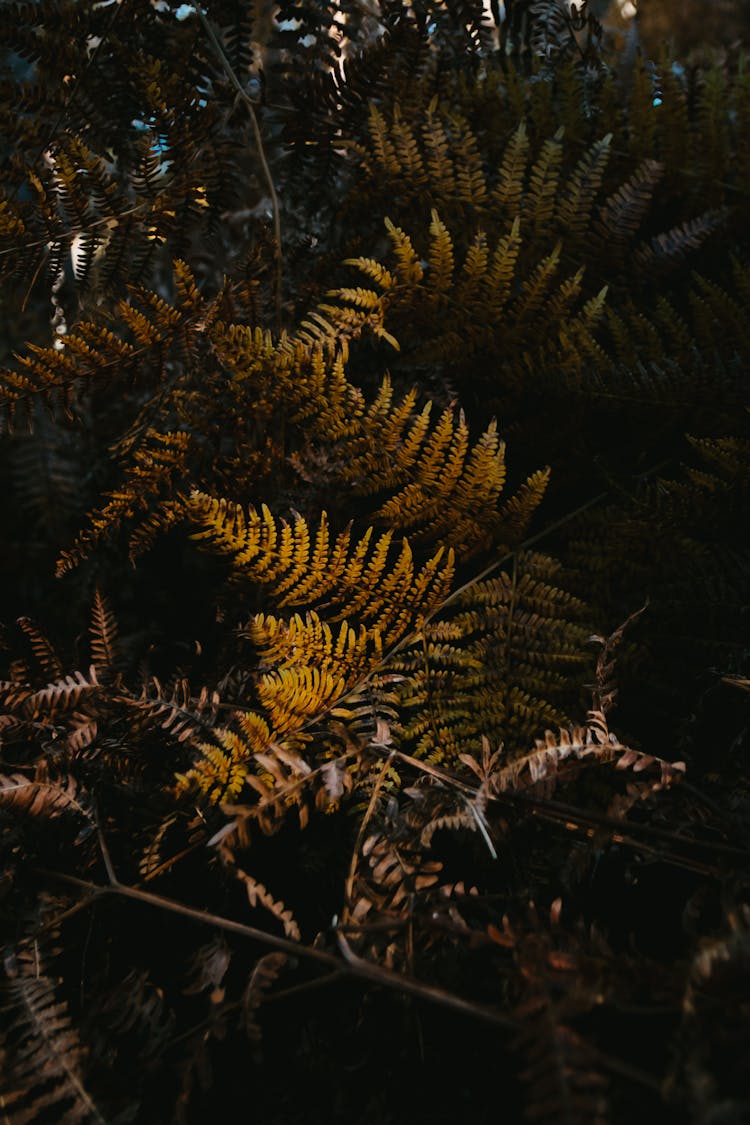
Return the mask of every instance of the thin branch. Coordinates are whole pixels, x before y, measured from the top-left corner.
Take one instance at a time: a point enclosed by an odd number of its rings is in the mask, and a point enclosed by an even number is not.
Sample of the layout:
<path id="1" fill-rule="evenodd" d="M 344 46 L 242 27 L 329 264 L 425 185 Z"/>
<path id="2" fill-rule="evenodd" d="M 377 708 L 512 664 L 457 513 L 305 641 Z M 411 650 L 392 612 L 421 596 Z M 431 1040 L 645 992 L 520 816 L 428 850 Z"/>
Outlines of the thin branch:
<path id="1" fill-rule="evenodd" d="M 95 817 L 97 837 L 105 868 L 109 881 L 112 886 L 118 886 L 119 882 L 111 858 L 110 852 L 100 824 L 98 812 Z"/>
<path id="2" fill-rule="evenodd" d="M 353 951 L 342 932 L 338 932 L 337 939 L 348 969 L 356 976 L 376 984 L 382 984 L 418 998 L 428 1000 L 462 1014 L 481 1019 L 508 1030 L 517 1029 L 518 1025 L 517 1021 L 494 1010 L 464 999 L 443 989 L 424 985 L 410 977 L 384 969 L 360 958 Z"/>
<path id="3" fill-rule="evenodd" d="M 490 1007 L 469 1001 L 447 990 L 422 983 L 414 978 L 373 964 L 355 956 L 342 934 L 337 935 L 344 959 L 315 947 L 270 933 L 216 914 L 194 908 L 175 900 L 147 892 L 121 883 L 104 886 L 61 872 L 35 868 L 37 874 L 78 888 L 86 893 L 90 902 L 107 895 L 125 898 L 188 918 L 193 921 L 244 937 L 279 950 L 292 956 L 315 961 L 340 974 L 344 974 L 450 1009 L 509 1031 L 518 1031 L 518 1021 Z"/>
<path id="4" fill-rule="evenodd" d="M 199 3 L 194 8 L 228 79 L 247 109 L 252 125 L 256 147 L 266 181 L 272 205 L 275 243 L 275 299 L 277 330 L 280 335 L 282 327 L 282 297 L 283 267 L 280 205 L 266 154 L 253 100 L 249 96 L 239 80 L 212 25 Z"/>
<path id="5" fill-rule="evenodd" d="M 519 791 L 509 791 L 499 794 L 486 794 L 488 801 L 513 807 L 522 804 L 533 814 L 557 823 L 570 824 L 583 828 L 606 828 L 612 830 L 618 842 L 654 854 L 655 848 L 644 841 L 706 850 L 728 858 L 747 861 L 750 851 L 717 842 L 692 839 L 648 825 L 636 824 L 560 802 L 541 798 Z M 476 801 L 479 789 L 453 773 L 396 750 L 392 754 L 401 761 L 423 773 L 430 775 Z M 675 851 L 656 852 L 665 859 L 710 874 L 717 874 L 718 870 Z"/>
<path id="6" fill-rule="evenodd" d="M 302 993 L 316 990 L 328 986 L 336 981 L 350 976 L 344 968 L 339 971 L 333 971 L 314 979 L 264 996 L 262 1006 L 265 1007 L 270 1004 Z M 169 1040 L 165 1049 L 171 1050 L 182 1042 L 189 1039 L 201 1031 L 210 1027 L 216 1018 L 216 1014 L 212 1013 L 205 1019 Z M 243 1001 L 239 1000 L 223 1004 L 219 1014 L 223 1017 L 239 1010 L 243 1007 Z"/>

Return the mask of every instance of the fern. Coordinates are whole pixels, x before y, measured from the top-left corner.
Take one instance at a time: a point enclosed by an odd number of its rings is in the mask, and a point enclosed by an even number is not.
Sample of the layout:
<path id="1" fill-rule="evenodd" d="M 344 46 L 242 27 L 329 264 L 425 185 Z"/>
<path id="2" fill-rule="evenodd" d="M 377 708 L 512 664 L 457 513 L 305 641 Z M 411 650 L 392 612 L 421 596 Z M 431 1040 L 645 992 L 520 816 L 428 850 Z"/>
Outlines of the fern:
<path id="1" fill-rule="evenodd" d="M 30 950 L 14 954 L 9 950 L 10 971 L 3 986 L 1 1003 L 5 1025 L 1 1041 L 6 1062 L 3 1069 L 2 1093 L 3 1104 L 12 1121 L 33 1119 L 50 1107 L 70 1121 L 104 1123 L 105 1119 L 90 1096 L 84 1083 L 85 1053 L 71 1019 L 67 1004 L 57 996 L 54 978 L 40 971 L 37 959 Z"/>
<path id="2" fill-rule="evenodd" d="M 551 559 L 531 553 L 519 556 L 512 570 L 469 587 L 445 615 L 439 615 L 426 627 L 422 641 L 399 660 L 398 667 L 408 675 L 402 702 L 410 716 L 404 726 L 404 738 L 414 742 L 417 755 L 431 761 L 450 762 L 478 748 L 483 737 L 504 744 L 509 755 L 525 744 L 545 723 L 560 722 L 564 713 L 557 702 L 570 691 L 587 662 L 585 647 L 587 631 L 574 620 L 583 616 L 584 604 L 551 583 L 559 568 Z"/>
<path id="3" fill-rule="evenodd" d="M 2 370 L 2 582 L 7 629 L 0 630 L 0 893 L 18 948 L 8 946 L 2 1045 L 8 1120 L 204 1120 L 248 1097 L 261 1120 L 293 1120 L 333 1116 L 449 1118 L 492 1102 L 491 1083 L 521 1092 L 538 1119 L 620 1120 L 632 1103 L 655 1119 L 675 1107 L 702 1119 L 735 1108 L 737 1075 L 710 1048 L 711 1009 L 725 976 L 741 983 L 748 799 L 745 771 L 748 600 L 746 403 L 749 80 L 730 52 L 712 67 L 631 50 L 617 56 L 590 3 L 366 0 L 138 5 L 12 0 L 0 8 L 0 254 Z M 394 992 L 443 1011 L 410 1027 L 417 1008 L 390 1003 Z M 483 1067 L 487 1021 L 508 1046 Z M 423 1079 L 394 1111 L 388 1095 L 417 1071 Z M 726 935 L 715 933 L 719 891 L 731 913 Z M 380 1082 L 361 1083 L 364 1056 Z M 470 1059 L 473 1085 L 454 1079 Z M 38 954 L 50 932 L 60 950 Z M 296 957 L 266 952 L 292 942 Z"/>

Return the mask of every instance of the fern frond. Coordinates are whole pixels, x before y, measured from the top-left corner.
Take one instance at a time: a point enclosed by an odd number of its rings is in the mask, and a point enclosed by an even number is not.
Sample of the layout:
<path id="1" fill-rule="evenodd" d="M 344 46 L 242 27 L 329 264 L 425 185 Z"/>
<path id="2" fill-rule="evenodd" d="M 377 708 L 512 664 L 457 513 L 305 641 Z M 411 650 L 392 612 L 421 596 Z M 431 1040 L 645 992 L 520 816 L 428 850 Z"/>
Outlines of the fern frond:
<path id="1" fill-rule="evenodd" d="M 663 173 L 663 166 L 654 160 L 646 160 L 626 183 L 605 201 L 600 210 L 594 228 L 596 236 L 602 246 L 621 250 L 633 239 L 651 201 L 654 189 Z"/>
<path id="2" fill-rule="evenodd" d="M 392 245 L 396 261 L 396 276 L 401 284 L 417 284 L 423 280 L 424 272 L 420 260 L 407 234 L 406 234 L 386 217 L 385 223 Z"/>
<path id="3" fill-rule="evenodd" d="M 730 213 L 725 209 L 715 209 L 682 223 L 668 231 L 656 236 L 647 244 L 636 250 L 636 262 L 642 267 L 656 273 L 671 268 L 685 260 L 687 256 L 697 250 L 714 234 L 725 226 Z"/>
<path id="4" fill-rule="evenodd" d="M 561 567 L 545 556 L 529 552 L 520 555 L 512 570 L 468 587 L 455 604 L 427 625 L 422 639 L 396 658 L 394 667 L 406 676 L 400 695 L 408 718 L 404 723 L 403 738 L 414 745 L 414 755 L 433 761 L 455 761 L 462 753 L 475 754 L 484 735 L 506 744 L 508 755 L 519 751 L 540 729 L 564 715 L 559 703 L 565 700 L 589 658 L 586 652 L 587 630 L 576 620 L 585 613 L 582 602 L 552 583 Z"/>
<path id="5" fill-rule="evenodd" d="M 313 541 L 306 519 L 296 513 L 292 524 L 277 522 L 265 506 L 258 512 L 251 507 L 246 515 L 240 506 L 195 492 L 189 501 L 188 513 L 200 529 L 193 538 L 208 543 L 214 550 L 232 557 L 234 573 L 240 578 L 270 586 L 281 605 L 312 605 L 324 602 L 329 608 L 343 607 L 339 617 L 363 614 L 366 621 L 379 621 L 387 633 L 392 629 L 396 590 L 408 598 L 412 580 L 418 580 L 412 565 L 411 549 L 405 540 L 389 574 L 383 576 L 393 536 L 390 531 L 376 539 L 371 528 L 358 540 L 353 540 L 351 527 L 339 533 L 331 544 L 327 515 L 323 513 Z M 428 565 L 435 596 L 438 588 L 444 589 L 452 563 L 447 557 L 437 575 L 440 551 Z"/>
<path id="6" fill-rule="evenodd" d="M 191 436 L 185 431 L 161 433 L 149 428 L 143 441 L 133 451 L 132 462 L 128 467 L 121 487 L 108 493 L 108 501 L 103 507 L 88 514 L 89 526 L 80 533 L 70 547 L 60 552 L 56 568 L 58 576 L 62 576 L 80 564 L 101 540 L 114 534 L 126 523 L 138 521 L 129 541 L 131 558 L 151 546 L 157 534 L 166 530 L 180 518 L 180 507 L 172 497 L 175 478 L 186 478 Z"/>
<path id="7" fill-rule="evenodd" d="M 453 280 L 454 260 L 453 247 L 451 237 L 447 229 L 440 219 L 437 211 L 433 209 L 430 227 L 430 243 L 428 251 L 428 263 L 427 290 L 431 293 L 437 295 L 446 292 Z"/>
<path id="8" fill-rule="evenodd" d="M 24 695 L 22 706 L 22 714 L 29 719 L 51 719 L 60 714 L 76 710 L 90 698 L 101 692 L 101 686 L 98 680 L 95 668 L 93 664 L 89 670 L 88 678 L 80 671 L 65 675 L 47 685 L 41 689 Z"/>
<path id="9" fill-rule="evenodd" d="M 243 1017 L 247 1036 L 257 1044 L 261 1039 L 261 1031 L 257 1016 L 267 994 L 275 983 L 288 960 L 287 954 L 278 952 L 271 952 L 260 957 L 254 966 L 243 994 L 242 1005 Z"/>
<path id="10" fill-rule="evenodd" d="M 93 820 L 93 814 L 87 796 L 79 794 L 77 782 L 71 774 L 56 781 L 31 779 L 20 773 L 0 776 L 0 806 L 8 807 L 35 817 L 54 818 L 66 812 L 73 812 L 83 816 L 89 820 Z"/>
<path id="11" fill-rule="evenodd" d="M 543 232 L 551 223 L 555 213 L 562 158 L 562 144 L 563 130 L 559 129 L 553 138 L 545 142 L 539 156 L 530 169 L 529 184 L 523 203 L 524 218 L 528 220 L 533 230 L 537 233 Z"/>
<path id="12" fill-rule="evenodd" d="M 604 178 L 604 173 L 609 159 L 612 134 L 608 134 L 601 140 L 596 142 L 581 158 L 560 193 L 556 208 L 558 223 L 568 248 L 579 246 L 589 229 L 593 207 Z"/>
<path id="13" fill-rule="evenodd" d="M 3 1014 L 4 1026 L 1 1039 L 6 1057 L 0 1082 L 0 1098 L 11 1121 L 31 1121 L 52 1109 L 61 1121 L 105 1124 L 105 1120 L 84 1085 L 84 1067 L 85 1053 L 71 1019 L 66 1002 L 58 997 L 54 979 L 39 969 L 38 959 L 32 954 L 21 953 L 10 959 L 12 970 L 0 993 L 0 1010 Z"/>
<path id="14" fill-rule="evenodd" d="M 63 674 L 62 664 L 50 641 L 29 618 L 23 617 L 18 619 L 18 624 L 30 642 L 34 656 L 43 674 L 52 679 L 59 679 Z"/>
<path id="15" fill-rule="evenodd" d="M 245 888 L 250 906 L 254 908 L 262 907 L 270 913 L 280 922 L 287 937 L 294 941 L 301 941 L 301 930 L 291 911 L 283 902 L 275 900 L 265 886 L 235 864 L 231 862 L 231 868 L 236 878 L 242 883 Z"/>
<path id="16" fill-rule="evenodd" d="M 211 728 L 219 702 L 218 693 L 203 689 L 198 697 L 193 697 L 187 680 L 179 680 L 166 692 L 159 680 L 154 677 L 150 683 L 144 684 L 140 696 L 125 692 L 117 693 L 116 700 L 129 711 L 131 718 L 143 730 L 157 728 L 167 732 L 172 739 L 183 742 Z"/>
<path id="17" fill-rule="evenodd" d="M 104 674 L 112 673 L 116 667 L 118 656 L 118 632 L 116 619 L 107 601 L 98 587 L 95 591 L 92 609 L 91 634 L 91 655 L 100 677 Z"/>

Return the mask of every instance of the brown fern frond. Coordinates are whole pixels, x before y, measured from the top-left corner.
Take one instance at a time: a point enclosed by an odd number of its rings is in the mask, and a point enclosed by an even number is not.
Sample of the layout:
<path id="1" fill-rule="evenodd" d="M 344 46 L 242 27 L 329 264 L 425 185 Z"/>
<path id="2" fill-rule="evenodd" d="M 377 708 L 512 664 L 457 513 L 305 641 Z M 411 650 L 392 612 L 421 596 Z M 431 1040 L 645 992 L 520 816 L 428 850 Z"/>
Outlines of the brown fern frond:
<path id="1" fill-rule="evenodd" d="M 258 1014 L 267 994 L 276 982 L 288 959 L 286 954 L 279 952 L 270 952 L 259 958 L 252 970 L 242 998 L 242 1010 L 244 1026 L 248 1037 L 255 1043 L 260 1043 L 262 1036 L 261 1028 L 258 1022 Z"/>
<path id="2" fill-rule="evenodd" d="M 498 793 L 533 788 L 547 795 L 554 791 L 561 769 L 575 762 L 590 764 L 614 762 L 619 770 L 632 769 L 637 773 L 655 766 L 659 769 L 659 780 L 650 784 L 653 792 L 679 781 L 686 770 L 683 762 L 672 762 L 625 746 L 609 731 L 604 714 L 600 711 L 590 711 L 586 727 L 576 726 L 567 730 L 561 729 L 557 735 L 550 731 L 545 732 L 544 739 L 536 739 L 534 750 L 497 769 L 489 777 L 489 790 Z"/>
<path id="3" fill-rule="evenodd" d="M 0 1084 L 0 1096 L 8 1119 L 13 1123 L 37 1120 L 42 1113 L 53 1110 L 59 1121 L 105 1124 L 105 1120 L 84 1085 L 85 1053 L 71 1019 L 66 1002 L 58 997 L 55 980 L 40 968 L 38 957 L 33 951 L 20 951 L 15 954 L 10 950 L 6 959 L 10 972 L 0 992 L 0 1007 L 4 1024 L 0 1039 L 5 1057 Z"/>
<path id="4" fill-rule="evenodd" d="M 292 912 L 283 902 L 275 900 L 266 887 L 238 865 L 233 854 L 225 842 L 220 846 L 219 851 L 223 863 L 240 882 L 244 886 L 250 906 L 255 909 L 262 907 L 270 913 L 280 922 L 285 934 L 289 939 L 297 942 L 301 941 L 301 932 L 298 924 Z"/>
<path id="5" fill-rule="evenodd" d="M 26 695 L 23 701 L 22 714 L 31 719 L 51 719 L 60 714 L 76 710 L 81 706 L 85 706 L 86 702 L 102 691 L 96 673 L 96 668 L 92 665 L 89 670 L 88 678 L 80 671 L 65 675 L 47 685 L 43 688 Z"/>
<path id="6" fill-rule="evenodd" d="M 219 701 L 218 694 L 204 688 L 198 697 L 193 696 L 188 681 L 183 679 L 175 683 L 168 692 L 155 676 L 149 684 L 145 684 L 139 697 L 126 692 L 117 695 L 116 699 L 132 712 L 137 721 L 145 727 L 162 729 L 178 742 L 183 742 L 211 729 Z"/>
<path id="7" fill-rule="evenodd" d="M 50 641 L 28 617 L 22 617 L 18 619 L 18 624 L 28 639 L 35 657 L 43 674 L 52 680 L 62 677 L 63 671 L 61 662 Z"/>
<path id="8" fill-rule="evenodd" d="M 100 675 L 112 674 L 116 666 L 118 657 L 117 635 L 118 631 L 115 617 L 106 599 L 98 587 L 95 592 L 92 608 L 91 635 L 91 651 L 93 662 Z"/>
<path id="9" fill-rule="evenodd" d="M 73 812 L 93 821 L 93 814 L 88 796 L 80 792 L 75 778 L 71 775 L 59 779 L 55 781 L 31 779 L 20 773 L 15 773 L 10 775 L 0 775 L 0 805 L 8 807 L 32 816 L 44 818 L 55 818 L 67 812 Z"/>

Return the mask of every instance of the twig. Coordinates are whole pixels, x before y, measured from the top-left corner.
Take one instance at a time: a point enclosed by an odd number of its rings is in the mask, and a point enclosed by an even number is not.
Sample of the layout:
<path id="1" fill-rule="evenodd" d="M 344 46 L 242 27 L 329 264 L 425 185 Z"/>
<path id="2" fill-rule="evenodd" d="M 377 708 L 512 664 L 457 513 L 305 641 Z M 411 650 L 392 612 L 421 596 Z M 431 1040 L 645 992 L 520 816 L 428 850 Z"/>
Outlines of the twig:
<path id="1" fill-rule="evenodd" d="M 660 1080 L 638 1068 L 622 1060 L 600 1050 L 587 1043 L 587 1050 L 596 1062 L 605 1069 L 624 1078 L 646 1087 L 657 1093 L 661 1092 L 662 1084 Z"/>
<path id="2" fill-rule="evenodd" d="M 266 995 L 263 1000 L 263 1007 L 280 1000 L 284 1000 L 299 993 L 312 991 L 329 985 L 348 975 L 345 969 L 339 971 L 333 971 L 321 977 Z M 189 1039 L 205 1028 L 210 1027 L 216 1017 L 214 1012 L 204 1020 L 169 1040 L 165 1049 L 170 1050 L 181 1043 Z M 239 1000 L 223 1004 L 219 1014 L 223 1017 L 242 1008 L 243 1002 Z"/>
<path id="3" fill-rule="evenodd" d="M 473 1003 L 443 989 L 424 985 L 411 978 L 382 968 L 360 958 L 354 953 L 343 934 L 339 931 L 337 935 L 338 943 L 348 968 L 357 976 L 377 984 L 384 984 L 388 987 L 395 987 L 400 991 L 438 1004 L 474 1018 L 478 1018 L 509 1030 L 518 1028 L 518 1021 L 483 1005 Z"/>
<path id="4" fill-rule="evenodd" d="M 119 881 L 116 875 L 107 843 L 104 836 L 99 819 L 98 813 L 95 813 L 95 820 L 97 837 L 109 882 L 114 887 L 119 886 Z"/>
<path id="5" fill-rule="evenodd" d="M 267 158 L 253 100 L 248 95 L 237 76 L 211 23 L 199 3 L 195 3 L 194 8 L 210 41 L 227 77 L 246 107 L 251 121 L 256 146 L 271 200 L 274 224 L 275 250 L 275 299 L 277 330 L 280 335 L 282 327 L 282 296 L 283 268 L 280 206 L 269 164 Z"/>
<path id="6" fill-rule="evenodd" d="M 337 935 L 344 959 L 315 947 L 270 933 L 216 914 L 194 908 L 175 900 L 154 894 L 120 883 L 104 886 L 54 870 L 35 868 L 37 874 L 78 888 L 86 893 L 91 901 L 107 896 L 122 897 L 188 918 L 193 921 L 244 937 L 275 948 L 292 956 L 315 961 L 329 968 L 338 974 L 345 974 L 452 1010 L 507 1030 L 518 1031 L 518 1021 L 492 1008 L 466 1000 L 456 994 L 438 987 L 425 984 L 413 978 L 365 961 L 354 954 L 342 934 Z"/>
<path id="7" fill-rule="evenodd" d="M 486 794 L 489 801 L 510 806 L 526 805 L 532 814 L 560 823 L 572 823 L 581 827 L 607 828 L 613 830 L 619 842 L 635 848 L 653 853 L 655 848 L 643 841 L 650 840 L 667 844 L 707 850 L 729 858 L 748 861 L 750 850 L 716 842 L 691 839 L 648 825 L 636 824 L 560 802 L 536 797 L 521 791 L 508 791 L 500 794 Z M 432 776 L 459 791 L 466 800 L 469 794 L 476 801 L 478 789 L 454 773 L 420 760 L 395 749 L 392 755 L 418 771 Z M 673 851 L 664 851 L 662 857 L 680 865 L 687 865 L 708 874 L 717 874 L 718 870 Z"/>

